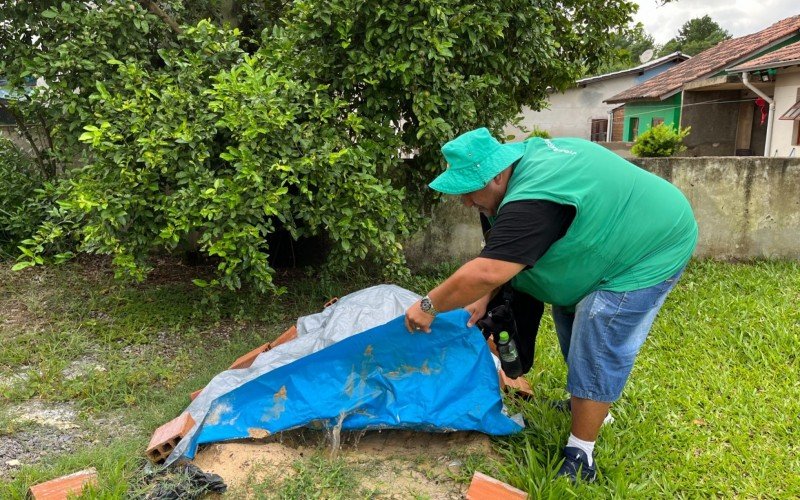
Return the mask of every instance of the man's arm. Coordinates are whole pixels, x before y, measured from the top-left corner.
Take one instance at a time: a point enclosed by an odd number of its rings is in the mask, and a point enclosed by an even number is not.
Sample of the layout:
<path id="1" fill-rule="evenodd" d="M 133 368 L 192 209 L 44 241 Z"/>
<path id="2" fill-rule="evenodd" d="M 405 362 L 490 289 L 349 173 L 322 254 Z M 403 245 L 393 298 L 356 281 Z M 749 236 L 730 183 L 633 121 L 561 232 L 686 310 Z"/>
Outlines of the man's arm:
<path id="1" fill-rule="evenodd" d="M 457 271 L 430 292 L 428 296 L 437 312 L 443 312 L 466 306 L 485 296 L 508 281 L 514 276 L 525 268 L 524 264 L 516 263 L 482 257 L 478 257 L 461 266 Z M 429 332 L 434 317 L 420 309 L 419 300 L 406 311 L 406 326 L 410 331 L 419 330 Z"/>

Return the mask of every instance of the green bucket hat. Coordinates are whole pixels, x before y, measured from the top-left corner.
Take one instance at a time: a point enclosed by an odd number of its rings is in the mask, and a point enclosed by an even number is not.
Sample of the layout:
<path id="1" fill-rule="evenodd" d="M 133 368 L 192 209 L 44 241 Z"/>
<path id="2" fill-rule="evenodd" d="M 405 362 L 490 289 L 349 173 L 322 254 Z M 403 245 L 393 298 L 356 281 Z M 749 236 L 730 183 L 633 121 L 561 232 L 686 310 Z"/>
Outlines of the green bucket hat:
<path id="1" fill-rule="evenodd" d="M 448 169 L 428 185 L 433 189 L 446 194 L 459 195 L 476 191 L 485 187 L 494 177 L 519 159 L 524 155 L 526 147 L 524 142 L 502 144 L 494 138 L 485 127 L 465 133 L 446 143 L 441 149 L 442 153 L 448 164 Z"/>

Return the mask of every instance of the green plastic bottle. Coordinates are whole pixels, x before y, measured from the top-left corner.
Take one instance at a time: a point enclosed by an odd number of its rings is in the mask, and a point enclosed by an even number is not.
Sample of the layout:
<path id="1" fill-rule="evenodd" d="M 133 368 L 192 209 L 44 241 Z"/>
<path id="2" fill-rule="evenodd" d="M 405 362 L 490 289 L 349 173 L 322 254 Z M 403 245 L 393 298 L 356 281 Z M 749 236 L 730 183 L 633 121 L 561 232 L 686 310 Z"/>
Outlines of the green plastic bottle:
<path id="1" fill-rule="evenodd" d="M 501 368 L 508 377 L 514 379 L 522 375 L 522 368 L 515 342 L 510 336 L 507 331 L 501 331 L 498 337 L 498 341 L 497 348 L 500 356 L 501 364 Z"/>

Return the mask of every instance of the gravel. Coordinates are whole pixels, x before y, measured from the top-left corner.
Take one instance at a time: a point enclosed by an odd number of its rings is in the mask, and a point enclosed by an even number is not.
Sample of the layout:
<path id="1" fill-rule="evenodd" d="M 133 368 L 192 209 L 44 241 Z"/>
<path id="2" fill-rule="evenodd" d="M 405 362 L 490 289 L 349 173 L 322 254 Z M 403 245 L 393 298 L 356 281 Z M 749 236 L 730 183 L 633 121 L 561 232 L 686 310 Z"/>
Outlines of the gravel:
<path id="1" fill-rule="evenodd" d="M 10 479 L 14 477 L 14 472 L 19 470 L 20 466 L 37 463 L 47 455 L 58 455 L 74 451 L 84 444 L 85 433 L 75 429 L 62 431 L 48 426 L 33 426 L 14 434 L 0 437 L 0 479 Z"/>
<path id="2" fill-rule="evenodd" d="M 19 424 L 19 430 L 10 434 L 0 436 L 0 480 L 11 480 L 22 466 L 35 464 L 47 458 L 71 453 L 91 445 L 100 443 L 117 436 L 129 435 L 138 431 L 132 425 L 126 422 L 121 414 L 106 414 L 82 419 L 73 403 L 53 403 L 36 400 L 31 400 L 21 404 L 11 406 L 5 410 L 5 415 Z"/>

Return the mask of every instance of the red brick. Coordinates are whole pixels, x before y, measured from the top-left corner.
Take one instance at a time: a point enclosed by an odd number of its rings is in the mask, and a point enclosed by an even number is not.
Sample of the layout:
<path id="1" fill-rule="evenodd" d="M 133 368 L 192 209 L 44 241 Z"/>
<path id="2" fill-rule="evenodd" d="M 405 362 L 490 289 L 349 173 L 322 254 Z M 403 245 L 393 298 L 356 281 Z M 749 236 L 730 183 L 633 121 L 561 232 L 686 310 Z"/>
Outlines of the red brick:
<path id="1" fill-rule="evenodd" d="M 487 344 L 490 350 L 495 356 L 499 358 L 499 353 L 495 344 L 491 336 L 490 337 L 486 339 Z"/>
<path id="2" fill-rule="evenodd" d="M 499 374 L 501 381 L 501 388 L 507 392 L 509 392 L 524 399 L 533 399 L 533 394 L 531 386 L 525 378 L 521 376 L 515 379 L 508 378 L 503 371 L 499 369 Z"/>
<path id="3" fill-rule="evenodd" d="M 205 389 L 203 388 L 204 389 L 197 390 L 191 393 L 190 396 L 190 400 L 195 400 L 200 393 Z"/>
<path id="4" fill-rule="evenodd" d="M 294 324 L 276 339 L 269 344 L 269 349 L 275 348 L 277 346 L 283 344 L 296 338 L 297 336 L 297 330 Z"/>
<path id="5" fill-rule="evenodd" d="M 29 494 L 34 500 L 66 500 L 69 495 L 77 496 L 81 494 L 85 486 L 89 484 L 97 485 L 97 475 L 96 470 L 92 468 L 48 481 L 34 486 L 30 487 Z"/>
<path id="6" fill-rule="evenodd" d="M 527 499 L 527 494 L 523 491 L 509 485 L 491 477 L 476 471 L 473 476 L 471 483 L 466 495 L 466 500 L 522 500 Z"/>
<path id="7" fill-rule="evenodd" d="M 236 359 L 229 369 L 241 369 L 250 367 L 258 355 L 270 349 L 271 347 L 270 343 L 265 343 L 242 356 Z"/>
<path id="8" fill-rule="evenodd" d="M 505 382 L 506 378 L 504 373 L 503 373 L 502 369 L 499 369 L 498 372 L 499 384 L 501 392 L 506 390 L 506 386 Z"/>
<path id="9" fill-rule="evenodd" d="M 335 297 L 326 302 L 323 307 L 326 308 L 334 304 L 339 301 L 338 297 Z"/>
<path id="10" fill-rule="evenodd" d="M 178 443 L 195 424 L 194 420 L 188 412 L 185 412 L 178 417 L 156 429 L 148 446 L 146 453 L 148 458 L 155 463 L 160 463 L 166 459 Z"/>

